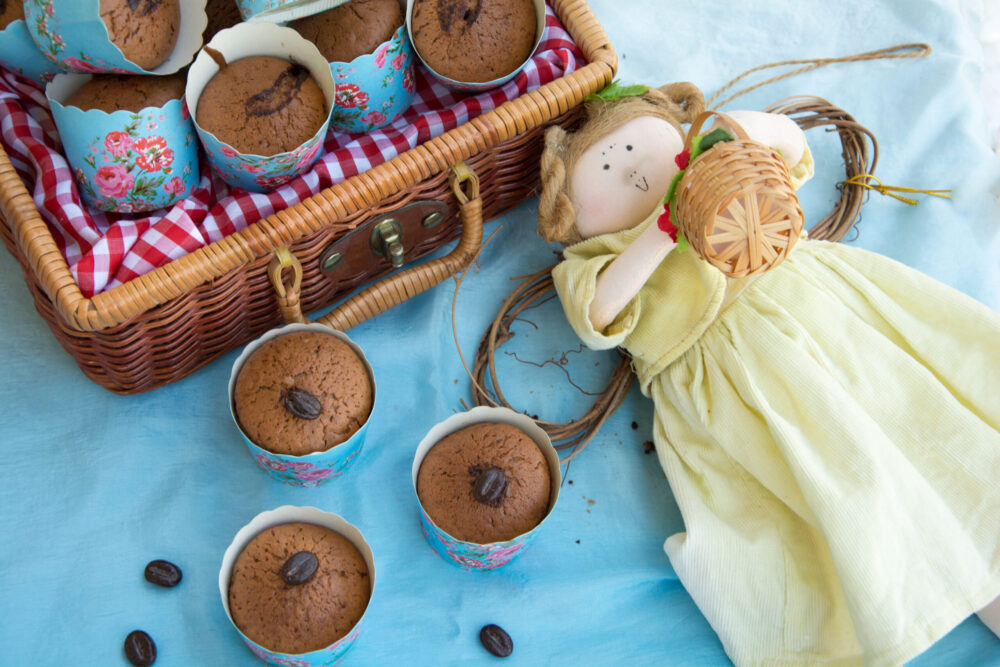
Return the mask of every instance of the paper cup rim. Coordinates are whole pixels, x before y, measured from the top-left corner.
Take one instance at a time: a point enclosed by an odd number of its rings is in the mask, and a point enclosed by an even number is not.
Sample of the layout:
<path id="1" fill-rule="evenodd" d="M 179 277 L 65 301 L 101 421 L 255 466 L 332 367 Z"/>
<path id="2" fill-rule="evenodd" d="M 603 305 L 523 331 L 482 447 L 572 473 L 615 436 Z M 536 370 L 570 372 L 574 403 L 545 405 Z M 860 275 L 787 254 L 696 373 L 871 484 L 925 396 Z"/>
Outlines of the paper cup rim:
<path id="1" fill-rule="evenodd" d="M 557 502 L 561 486 L 561 469 L 558 455 L 547 433 L 528 416 L 505 407 L 478 406 L 466 411 L 456 413 L 437 423 L 431 428 L 420 442 L 414 454 L 411 470 L 412 487 L 421 511 L 427 519 L 436 529 L 456 542 L 481 546 L 505 545 L 518 540 L 538 530 L 552 514 Z M 443 438 L 462 429 L 480 423 L 505 423 L 520 429 L 536 443 L 549 464 L 550 474 L 550 499 L 545 515 L 534 527 L 509 539 L 495 542 L 476 542 L 455 537 L 438 525 L 423 506 L 417 491 L 417 479 L 419 470 L 427 452 Z"/>
<path id="2" fill-rule="evenodd" d="M 318 458 L 343 445 L 351 443 L 355 436 L 365 431 L 374 413 L 378 395 L 373 368 L 362 348 L 344 332 L 318 323 L 292 323 L 271 329 L 245 345 L 233 363 L 228 384 L 228 400 L 233 421 L 239 432 L 247 442 L 271 455 L 292 461 L 307 460 L 311 457 Z M 273 452 L 254 441 L 243 429 L 236 414 L 234 392 L 236 380 L 240 370 L 250 354 L 266 342 L 283 335 L 298 331 L 310 331 L 331 335 L 345 342 L 360 358 L 367 372 L 372 391 L 372 407 L 367 417 L 356 432 L 343 441 L 321 450 L 298 455 Z"/>
<path id="3" fill-rule="evenodd" d="M 414 50 L 404 21 L 393 33 L 391 37 L 381 42 L 373 49 L 369 52 L 360 54 L 349 61 L 345 61 L 329 60 L 328 63 L 332 66 L 348 66 L 357 64 L 367 59 L 374 61 L 375 56 L 378 50 L 383 46 L 401 37 L 406 37 L 406 42 L 411 43 L 411 50 Z"/>
<path id="4" fill-rule="evenodd" d="M 413 38 L 412 27 L 412 19 L 413 7 L 415 0 L 406 0 L 405 18 L 404 22 L 416 56 L 430 74 L 447 87 L 464 92 L 481 92 L 498 87 L 508 82 L 521 72 L 534 56 L 538 49 L 544 35 L 545 23 L 545 0 L 533 0 L 536 19 L 536 33 L 531 52 L 513 71 L 506 75 L 489 81 L 481 82 L 460 81 L 443 75 L 434 70 L 424 59 Z"/>
<path id="5" fill-rule="evenodd" d="M 26 30 L 27 23 L 25 19 L 18 18 L 20 19 L 15 19 L 2 28 L 0 28 L 0 35 L 1 35 L 13 26 L 18 23 L 24 24 Z"/>
<path id="6" fill-rule="evenodd" d="M 255 13 L 243 20 L 246 22 L 286 22 L 325 11 L 345 4 L 349 0 L 293 0 L 280 6 L 267 10 Z M 313 7 L 319 5 L 318 9 Z"/>
<path id="7" fill-rule="evenodd" d="M 226 55 L 218 47 L 217 40 L 227 41 L 234 31 L 256 33 L 260 31 L 271 32 L 284 38 L 275 40 L 277 45 L 295 44 L 305 53 L 301 62 L 287 51 L 296 50 L 289 46 L 286 51 L 277 54 L 275 49 L 266 49 L 237 57 L 232 62 L 251 57 L 275 57 L 306 67 L 323 92 L 327 107 L 325 122 L 316 132 L 325 134 L 336 107 L 336 86 L 330 65 L 315 45 L 291 28 L 266 21 L 245 21 L 218 31 L 209 42 L 200 48 L 190 66 L 185 87 L 185 98 L 189 113 L 198 133 L 211 136 L 219 145 L 227 147 L 237 155 L 264 160 L 271 160 L 294 152 L 299 147 L 270 155 L 243 152 L 218 138 L 215 134 L 201 127 L 197 122 L 197 107 L 204 89 L 221 68 L 204 49 L 208 47 Z M 197 68 L 205 68 L 199 62 L 212 63 L 207 67 L 216 67 L 215 71 L 199 87 L 191 75 Z"/>
<path id="8" fill-rule="evenodd" d="M 176 98 L 169 99 L 161 105 L 149 105 L 136 110 L 122 109 L 111 112 L 96 108 L 88 109 L 83 109 L 74 105 L 66 105 L 64 101 L 81 87 L 100 74 L 77 72 L 59 72 L 45 87 L 45 95 L 50 104 L 58 106 L 63 112 L 83 114 L 84 119 L 88 114 L 97 117 L 112 117 L 118 114 L 140 114 L 149 109 L 163 109 L 171 103 L 177 102 L 183 105 L 185 101 L 183 96 Z"/>
<path id="9" fill-rule="evenodd" d="M 235 624 L 229 607 L 228 592 L 233 568 L 238 557 L 253 538 L 268 528 L 289 523 L 299 522 L 319 525 L 334 531 L 346 538 L 358 549 L 364 559 L 369 571 L 369 600 L 357 623 L 348 630 L 338 641 L 351 635 L 361 623 L 370 606 L 375 590 L 376 573 L 373 550 L 358 528 L 339 515 L 313 506 L 282 505 L 276 508 L 260 512 L 238 530 L 223 554 L 219 572 L 219 587 L 221 600 L 227 617 L 240 636 L 267 651 L 287 655 L 305 656 L 316 651 L 285 653 L 271 649 L 248 637 Z"/>

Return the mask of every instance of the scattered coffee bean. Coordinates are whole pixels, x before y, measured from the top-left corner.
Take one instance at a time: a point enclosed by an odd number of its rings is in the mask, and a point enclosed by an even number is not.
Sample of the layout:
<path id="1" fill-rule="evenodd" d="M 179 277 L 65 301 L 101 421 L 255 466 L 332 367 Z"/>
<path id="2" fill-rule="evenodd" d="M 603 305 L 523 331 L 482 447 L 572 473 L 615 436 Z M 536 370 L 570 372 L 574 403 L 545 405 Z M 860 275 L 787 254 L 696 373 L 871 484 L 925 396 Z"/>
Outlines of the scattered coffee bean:
<path id="1" fill-rule="evenodd" d="M 501 503 L 505 495 L 509 483 L 501 469 L 495 466 L 490 467 L 479 471 L 473 483 L 473 495 L 476 501 L 485 504 L 495 507 Z"/>
<path id="2" fill-rule="evenodd" d="M 147 581 L 156 585 L 164 587 L 173 587 L 180 583 L 182 577 L 182 573 L 179 567 L 169 561 L 163 560 L 154 560 L 147 564 L 144 574 Z"/>
<path id="3" fill-rule="evenodd" d="M 301 551 L 294 554 L 286 560 L 280 571 L 280 575 L 282 579 L 286 584 L 294 586 L 303 584 L 309 581 L 318 569 L 318 559 L 312 552 L 306 551 Z"/>
<path id="4" fill-rule="evenodd" d="M 145 632 L 141 630 L 135 630 L 127 635 L 124 644 L 124 651 L 126 656 L 130 663 L 136 667 L 148 667 L 155 662 L 157 653 L 155 644 L 150 636 Z"/>
<path id="5" fill-rule="evenodd" d="M 318 418 L 322 412 L 322 405 L 318 399 L 311 393 L 298 387 L 293 386 L 284 392 L 283 403 L 285 409 L 295 416 L 303 419 L 310 420 Z"/>
<path id="6" fill-rule="evenodd" d="M 637 430 L 638 428 L 638 424 L 636 421 L 632 421 L 631 424 L 632 431 L 633 430 Z"/>
<path id="7" fill-rule="evenodd" d="M 655 448 L 655 444 L 651 441 L 645 441 L 643 444 L 645 454 L 650 454 Z"/>
<path id="8" fill-rule="evenodd" d="M 512 640 L 507 632 L 497 625 L 493 624 L 488 624 L 481 629 L 480 634 L 480 640 L 484 647 L 492 654 L 499 657 L 506 657 L 512 654 L 513 646 Z"/>

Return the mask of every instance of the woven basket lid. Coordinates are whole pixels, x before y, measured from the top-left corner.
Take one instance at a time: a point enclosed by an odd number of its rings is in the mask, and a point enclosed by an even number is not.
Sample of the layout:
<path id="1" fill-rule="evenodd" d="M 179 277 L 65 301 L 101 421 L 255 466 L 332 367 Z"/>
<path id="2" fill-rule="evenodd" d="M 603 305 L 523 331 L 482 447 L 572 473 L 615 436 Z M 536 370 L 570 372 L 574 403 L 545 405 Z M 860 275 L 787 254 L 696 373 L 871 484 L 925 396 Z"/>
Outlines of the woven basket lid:
<path id="1" fill-rule="evenodd" d="M 804 219 L 787 166 L 774 149 L 750 138 L 742 127 L 731 117 L 715 111 L 707 111 L 696 117 L 685 139 L 685 147 L 688 151 L 706 119 L 715 115 L 735 134 L 735 140 L 719 142 L 692 160 L 679 182 L 671 208 L 672 218 L 693 248 L 709 262 L 730 277 L 744 277 L 762 273 L 783 261 L 802 233 Z"/>

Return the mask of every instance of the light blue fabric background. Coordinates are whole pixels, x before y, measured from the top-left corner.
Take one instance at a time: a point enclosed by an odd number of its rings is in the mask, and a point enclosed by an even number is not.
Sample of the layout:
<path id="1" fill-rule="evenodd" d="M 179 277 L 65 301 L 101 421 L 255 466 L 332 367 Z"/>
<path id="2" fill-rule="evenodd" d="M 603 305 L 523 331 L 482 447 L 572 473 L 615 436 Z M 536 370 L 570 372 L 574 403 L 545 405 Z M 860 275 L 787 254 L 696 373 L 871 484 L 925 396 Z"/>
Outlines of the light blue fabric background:
<path id="1" fill-rule="evenodd" d="M 219 562 L 234 533 L 259 512 L 285 504 L 312 505 L 338 513 L 363 530 L 375 553 L 378 583 L 359 640 L 344 665 L 485 665 L 494 662 L 477 641 L 480 626 L 494 621 L 509 630 L 515 645 L 511 665 L 725 664 L 721 644 L 674 575 L 661 546 L 666 536 L 683 528 L 681 519 L 654 454 L 644 455 L 642 443 L 651 439 L 652 405 L 636 391 L 568 470 L 560 499 L 544 531 L 520 559 L 501 571 L 473 574 L 447 564 L 428 547 L 421 533 L 410 474 L 413 451 L 429 427 L 471 402 L 468 382 L 453 339 L 450 310 L 456 287 L 452 281 L 348 332 L 365 350 L 375 369 L 378 401 L 364 452 L 347 475 L 322 488 L 302 489 L 281 485 L 255 466 L 230 418 L 225 391 L 235 350 L 181 382 L 137 396 L 116 396 L 86 380 L 35 311 L 18 264 L 4 253 L 0 275 L 5 301 L 0 317 L 0 665 L 123 665 L 122 640 L 134 627 L 148 631 L 160 647 L 157 665 L 259 665 L 235 634 L 222 610 L 217 584 Z M 954 189 L 953 201 L 923 197 L 915 207 L 873 194 L 851 243 L 888 254 L 1000 310 L 1000 161 L 989 145 L 986 114 L 979 93 L 983 63 L 974 24 L 954 0 L 806 0 L 663 2 L 593 0 L 592 8 L 618 50 L 622 80 L 654 84 L 691 79 L 709 94 L 748 67 L 779 60 L 852 54 L 906 42 L 927 41 L 935 51 L 926 59 L 834 65 L 759 89 L 726 108 L 758 108 L 792 94 L 816 94 L 850 111 L 878 137 L 881 150 L 877 173 L 887 184 Z M 614 364 L 614 355 L 580 350 L 555 300 L 529 313 L 499 357 L 501 386 L 511 404 L 548 419 L 566 420 L 582 413 L 593 399 L 573 386 L 597 393 Z M 553 262 L 553 248 L 534 235 L 536 201 L 530 200 L 485 228 L 495 234 L 457 292 L 457 337 L 467 358 L 516 280 Z M 972 616 L 911 664 L 922 665 L 1000 665 L 1000 641 Z M 830 209 L 842 171 L 839 142 L 817 129 L 808 133 L 820 169 L 800 194 L 810 225 Z M 184 568 L 184 582 L 174 590 L 158 589 L 144 582 L 142 568 L 153 558 L 167 558 Z M 568 366 L 534 365 L 566 355 Z"/>

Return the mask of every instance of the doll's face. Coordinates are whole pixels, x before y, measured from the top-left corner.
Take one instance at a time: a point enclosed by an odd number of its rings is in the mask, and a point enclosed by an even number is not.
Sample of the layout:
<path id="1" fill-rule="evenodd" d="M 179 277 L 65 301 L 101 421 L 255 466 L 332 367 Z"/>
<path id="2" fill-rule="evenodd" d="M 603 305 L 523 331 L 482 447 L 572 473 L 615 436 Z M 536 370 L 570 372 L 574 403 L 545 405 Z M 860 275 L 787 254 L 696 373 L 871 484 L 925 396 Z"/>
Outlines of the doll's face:
<path id="1" fill-rule="evenodd" d="M 683 139 L 675 128 L 665 120 L 651 116 L 641 116 L 632 119 L 599 139 L 582 153 L 573 168 L 570 178 L 571 198 L 577 217 L 576 224 L 581 236 L 585 238 L 634 227 L 660 205 L 672 178 L 679 170 L 673 158 L 683 149 Z"/>

